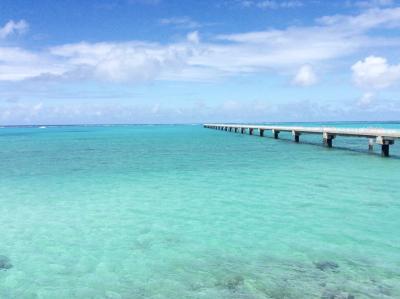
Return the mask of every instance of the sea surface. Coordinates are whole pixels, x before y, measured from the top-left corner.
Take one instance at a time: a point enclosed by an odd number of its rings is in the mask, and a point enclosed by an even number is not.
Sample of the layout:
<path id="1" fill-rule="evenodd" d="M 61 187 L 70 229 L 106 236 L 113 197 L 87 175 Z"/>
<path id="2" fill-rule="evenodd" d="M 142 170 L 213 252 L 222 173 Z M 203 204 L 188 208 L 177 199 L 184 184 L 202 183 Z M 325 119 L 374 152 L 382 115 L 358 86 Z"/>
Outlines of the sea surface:
<path id="1" fill-rule="evenodd" d="M 333 149 L 322 147 L 322 136 L 302 136 L 299 144 L 294 143 L 290 134 L 281 133 L 279 140 L 272 139 L 270 132 L 263 138 L 202 128 L 198 125 L 135 125 L 129 126 L 70 126 L 8 127 L 0 129 L 0 299 L 47 298 L 171 299 L 190 298 L 330 298 L 400 298 L 400 142 L 391 147 L 392 158 L 381 158 L 378 145 L 374 153 L 368 152 L 368 139 L 336 137 Z M 309 126 L 376 127 L 400 129 L 400 123 L 350 123 L 300 124 Z"/>

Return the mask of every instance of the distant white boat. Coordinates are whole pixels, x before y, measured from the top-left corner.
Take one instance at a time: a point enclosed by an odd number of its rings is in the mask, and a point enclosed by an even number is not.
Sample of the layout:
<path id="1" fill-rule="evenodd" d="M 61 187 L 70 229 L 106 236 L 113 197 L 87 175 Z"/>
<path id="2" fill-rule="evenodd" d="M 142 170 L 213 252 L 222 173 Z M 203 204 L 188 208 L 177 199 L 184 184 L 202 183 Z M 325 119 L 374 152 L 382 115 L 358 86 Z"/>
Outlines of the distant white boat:
<path id="1" fill-rule="evenodd" d="M 45 126 L 40 126 L 39 129 L 44 129 L 48 127 Z"/>

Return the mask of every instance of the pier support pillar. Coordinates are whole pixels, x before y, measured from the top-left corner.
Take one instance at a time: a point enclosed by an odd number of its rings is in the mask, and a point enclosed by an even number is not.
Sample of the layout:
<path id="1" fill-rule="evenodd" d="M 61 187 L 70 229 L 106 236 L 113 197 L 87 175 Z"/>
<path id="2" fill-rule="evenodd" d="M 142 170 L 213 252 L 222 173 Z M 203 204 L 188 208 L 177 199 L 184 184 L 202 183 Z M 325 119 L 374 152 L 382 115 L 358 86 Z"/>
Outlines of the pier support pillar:
<path id="1" fill-rule="evenodd" d="M 332 142 L 335 137 L 336 136 L 325 132 L 323 134 L 323 141 L 324 145 L 328 147 L 329 148 L 333 147 L 332 146 Z"/>
<path id="2" fill-rule="evenodd" d="M 328 148 L 332 148 L 332 144 L 333 146 L 332 141 L 334 139 L 330 138 L 324 138 L 324 142 L 323 140 L 324 145 L 328 147 Z"/>
<path id="3" fill-rule="evenodd" d="M 294 136 L 294 141 L 297 143 L 299 143 L 300 139 L 300 135 L 302 135 L 300 133 L 293 130 L 292 133 L 293 138 Z"/>
<path id="4" fill-rule="evenodd" d="M 372 139 L 369 139 L 368 147 L 369 151 L 373 151 L 373 147 L 375 142 L 374 139 L 370 138 Z"/>
<path id="5" fill-rule="evenodd" d="M 238 128 L 235 127 L 234 130 L 235 134 L 236 133 L 238 132 Z"/>
<path id="6" fill-rule="evenodd" d="M 272 132 L 275 139 L 278 139 L 279 137 L 279 135 L 280 131 L 278 131 L 274 129 L 273 128 Z"/>
<path id="7" fill-rule="evenodd" d="M 389 157 L 389 149 L 390 145 L 394 144 L 394 139 L 386 137 L 384 137 L 380 136 L 376 138 L 376 143 L 381 145 L 381 155 L 384 157 Z"/>
<path id="8" fill-rule="evenodd" d="M 249 128 L 249 135 L 253 135 L 253 128 Z"/>
<path id="9" fill-rule="evenodd" d="M 259 129 L 259 135 L 262 137 L 264 137 L 264 129 Z"/>
<path id="10" fill-rule="evenodd" d="M 241 128 L 241 134 L 244 134 L 245 132 L 245 128 Z"/>
<path id="11" fill-rule="evenodd" d="M 381 154 L 383 157 L 389 157 L 389 144 L 383 144 L 381 145 L 382 149 Z"/>

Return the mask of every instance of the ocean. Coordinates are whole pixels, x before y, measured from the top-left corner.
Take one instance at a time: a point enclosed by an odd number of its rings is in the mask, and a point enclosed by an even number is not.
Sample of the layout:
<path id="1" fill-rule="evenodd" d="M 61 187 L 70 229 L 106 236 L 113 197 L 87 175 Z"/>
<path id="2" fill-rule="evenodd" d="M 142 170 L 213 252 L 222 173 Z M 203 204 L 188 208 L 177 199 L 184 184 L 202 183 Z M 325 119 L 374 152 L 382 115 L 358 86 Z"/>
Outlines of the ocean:
<path id="1" fill-rule="evenodd" d="M 270 131 L 265 138 L 206 129 L 199 125 L 123 125 L 117 126 L 68 126 L 8 127 L 0 129 L 0 299 L 49 298 L 127 298 L 179 299 L 184 298 L 400 298 L 400 142 L 391 146 L 391 158 L 381 158 L 378 145 L 374 153 L 368 152 L 368 139 L 336 137 L 332 150 L 322 146 L 322 136 L 302 136 L 299 144 L 293 142 L 290 134 L 281 133 L 279 140 L 272 139 Z M 376 127 L 400 129 L 400 122 L 385 123 L 346 123 L 300 124 L 309 126 Z"/>

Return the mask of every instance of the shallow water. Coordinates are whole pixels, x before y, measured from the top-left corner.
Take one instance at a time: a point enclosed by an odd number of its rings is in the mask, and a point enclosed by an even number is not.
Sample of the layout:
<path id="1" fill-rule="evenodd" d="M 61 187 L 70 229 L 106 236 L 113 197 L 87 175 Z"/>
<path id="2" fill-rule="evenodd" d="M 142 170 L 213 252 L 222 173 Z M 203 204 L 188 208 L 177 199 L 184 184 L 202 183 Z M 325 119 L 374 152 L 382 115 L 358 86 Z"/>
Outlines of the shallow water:
<path id="1" fill-rule="evenodd" d="M 322 148 L 320 136 L 303 136 L 300 144 L 292 143 L 290 134 L 280 133 L 283 141 L 205 129 L 200 126 L 136 126 L 82 127 L 15 128 L 0 129 L 0 255 L 8 258 L 12 267 L 0 269 L 0 298 L 271 298 L 356 298 L 400 298 L 400 143 L 391 147 L 392 158 L 380 158 L 377 147 L 375 154 L 367 153 L 367 139 L 336 138 L 333 149 Z M 345 123 L 340 126 L 364 126 L 400 128 L 399 123 L 373 124 Z"/>

